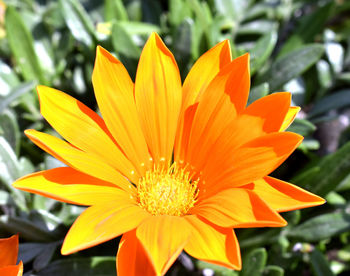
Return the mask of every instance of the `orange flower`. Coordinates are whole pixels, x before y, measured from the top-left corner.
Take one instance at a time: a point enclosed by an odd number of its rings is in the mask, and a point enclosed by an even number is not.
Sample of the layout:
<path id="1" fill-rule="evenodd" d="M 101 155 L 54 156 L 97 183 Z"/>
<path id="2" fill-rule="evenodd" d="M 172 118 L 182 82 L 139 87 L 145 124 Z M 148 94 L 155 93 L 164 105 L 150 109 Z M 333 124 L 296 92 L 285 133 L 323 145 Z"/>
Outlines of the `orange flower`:
<path id="1" fill-rule="evenodd" d="M 239 270 L 241 266 L 239 245 L 232 228 L 247 227 L 285 227 L 286 222 L 278 212 L 318 205 L 324 203 L 323 199 L 288 183 L 267 176 L 285 160 L 302 141 L 302 136 L 284 131 L 292 121 L 299 109 L 295 107 L 290 107 L 291 97 L 290 93 L 276 93 L 258 100 L 246 108 L 250 85 L 249 66 L 249 54 L 232 60 L 228 40 L 220 43 L 203 55 L 195 64 L 182 85 L 176 61 L 157 34 L 151 34 L 141 54 L 134 85 L 123 65 L 102 47 L 98 47 L 93 77 L 93 83 L 96 97 L 103 119 L 79 101 L 59 91 L 43 86 L 38 87 L 42 115 L 66 141 L 34 130 L 25 130 L 26 134 L 33 142 L 68 166 L 40 172 L 22 178 L 13 183 L 16 188 L 70 203 L 90 206 L 77 219 L 67 234 L 62 247 L 62 254 L 69 254 L 94 246 L 123 234 L 117 257 L 118 275 L 164 275 L 183 249 L 195 258 Z"/>
<path id="2" fill-rule="evenodd" d="M 15 265 L 17 261 L 18 247 L 18 235 L 13 235 L 12 237 L 3 239 L 0 239 L 0 275 L 9 276 L 21 276 L 23 272 L 23 263 L 21 262 L 17 265 Z"/>

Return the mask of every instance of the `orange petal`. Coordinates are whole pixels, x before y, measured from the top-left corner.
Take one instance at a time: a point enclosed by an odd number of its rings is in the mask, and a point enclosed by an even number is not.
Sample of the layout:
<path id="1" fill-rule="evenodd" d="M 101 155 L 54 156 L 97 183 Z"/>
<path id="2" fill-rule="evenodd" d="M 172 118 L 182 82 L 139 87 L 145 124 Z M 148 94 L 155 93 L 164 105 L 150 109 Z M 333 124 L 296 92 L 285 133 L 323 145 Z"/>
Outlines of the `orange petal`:
<path id="1" fill-rule="evenodd" d="M 88 153 L 92 153 L 99 157 L 111 166 L 119 171 L 129 178 L 134 178 L 138 173 L 130 162 L 118 148 L 109 136 L 108 131 L 103 121 L 97 114 L 77 100 L 66 94 L 57 90 L 43 86 L 37 86 L 39 96 L 41 112 L 44 117 L 50 124 L 62 137 L 75 146 Z M 135 175 L 130 175 L 133 170 Z"/>
<path id="2" fill-rule="evenodd" d="M 22 261 L 17 265 L 11 265 L 3 267 L 0 268 L 0 275 L 7 276 L 22 276 L 23 274 L 23 265 Z"/>
<path id="3" fill-rule="evenodd" d="M 0 239 L 0 267 L 16 264 L 17 260 L 18 248 L 18 235 L 14 235 L 9 238 Z"/>
<path id="4" fill-rule="evenodd" d="M 25 191 L 34 193 L 72 204 L 85 205 L 91 205 L 102 204 L 102 203 L 115 200 L 121 197 L 129 197 L 129 194 L 112 184 L 90 176 L 68 167 L 63 167 L 39 172 L 28 175 L 17 180 L 13 185 L 16 188 Z"/>
<path id="5" fill-rule="evenodd" d="M 279 166 L 298 146 L 302 142 L 303 137 L 297 134 L 288 132 L 276 132 L 260 137 L 249 142 L 237 149 L 230 152 L 226 155 L 227 159 L 223 159 L 220 163 L 213 165 L 210 161 L 211 166 L 207 166 L 203 172 L 206 177 L 207 186 L 206 189 L 207 197 L 225 188 L 236 187 L 248 184 L 269 174 Z"/>
<path id="6" fill-rule="evenodd" d="M 198 202 L 196 206 L 191 211 L 192 214 L 198 215 L 219 226 L 228 228 L 246 227 L 281 227 L 287 224 L 285 220 L 275 211 L 271 208 L 253 192 L 244 189 L 234 188 L 222 191 L 202 201 Z"/>
<path id="7" fill-rule="evenodd" d="M 320 205 L 326 202 L 320 197 L 309 192 L 303 189 L 291 184 L 272 177 L 265 177 L 254 182 L 254 186 L 253 191 L 260 197 L 272 208 L 279 212 L 283 212 L 304 208 Z"/>
<path id="8" fill-rule="evenodd" d="M 263 130 L 267 133 L 279 131 L 288 111 L 290 107 L 291 99 L 291 94 L 287 92 L 278 92 L 280 93 L 275 93 L 264 97 L 254 102 L 248 106 L 244 113 L 252 116 L 261 117 L 264 121 Z"/>
<path id="9" fill-rule="evenodd" d="M 112 135 L 127 157 L 131 160 L 133 164 L 142 174 L 145 168 L 149 163 L 149 157 L 147 145 L 142 131 L 136 109 L 134 98 L 134 85 L 128 73 L 122 63 L 99 45 L 96 51 L 96 56 L 95 65 L 92 77 L 96 98 L 103 117 Z M 140 166 L 143 162 L 144 166 Z"/>
<path id="10" fill-rule="evenodd" d="M 184 109 L 198 101 L 198 96 L 207 88 L 209 84 L 218 73 L 223 68 L 231 62 L 231 52 L 230 45 L 228 40 L 225 40 L 219 43 L 201 56 L 195 63 L 192 67 L 187 76 L 184 82 L 183 87 L 183 98 L 182 100 L 183 104 L 182 108 Z"/>
<path id="11" fill-rule="evenodd" d="M 137 70 L 135 85 L 135 97 L 138 113 L 145 138 L 150 151 L 155 162 L 159 162 L 159 160 L 171 161 L 178 119 L 182 100 L 181 81 L 179 71 L 175 59 L 157 34 L 152 33 L 145 45 L 141 55 Z"/>
<path id="12" fill-rule="evenodd" d="M 157 275 L 164 275 L 179 255 L 187 242 L 190 232 L 190 228 L 187 222 L 182 217 L 169 216 L 163 215 L 165 216 L 151 216 L 138 227 L 135 234 L 143 246 L 155 270 Z"/>
<path id="13" fill-rule="evenodd" d="M 200 98 L 199 103 L 193 121 L 189 139 L 188 150 L 185 158 L 187 162 L 196 167 L 200 167 L 201 162 L 206 159 L 208 151 L 212 145 L 227 127 L 231 121 L 235 119 L 237 113 L 241 112 L 245 106 L 248 95 L 250 83 L 249 76 L 249 54 L 240 57 L 234 60 L 228 65 L 224 67 L 209 85 L 207 89 L 203 93 Z"/>
<path id="14" fill-rule="evenodd" d="M 191 224 L 191 234 L 189 240 L 184 249 L 188 254 L 195 258 L 211 263 L 227 267 L 231 269 L 240 270 L 241 268 L 241 258 L 239 246 L 237 239 L 232 229 L 228 229 L 216 227 L 208 222 L 205 222 L 193 215 L 191 216 L 185 216 L 186 220 Z"/>
<path id="15" fill-rule="evenodd" d="M 88 154 L 72 146 L 66 142 L 56 137 L 33 130 L 26 130 L 25 133 L 31 141 L 44 150 L 69 166 L 81 172 L 114 184 L 126 191 L 132 192 L 134 190 L 129 181 L 118 172 L 98 157 L 92 154 Z"/>
<path id="16" fill-rule="evenodd" d="M 257 138 L 266 134 L 262 129 L 264 121 L 261 118 L 244 114 L 235 118 L 223 131 L 214 143 L 206 148 L 206 150 L 202 149 L 201 154 L 201 159 L 196 159 L 200 162 L 196 163 L 198 171 L 202 170 L 207 174 L 211 174 L 218 175 L 223 169 L 222 164 L 224 160 L 232 158 L 232 155 L 235 150 L 247 142 Z M 199 189 L 206 189 L 202 184 L 202 182 L 199 182 Z M 204 171 L 203 167 L 208 167 Z"/>
<path id="17" fill-rule="evenodd" d="M 152 276 L 156 275 L 152 265 L 142 245 L 139 241 L 136 236 L 136 230 L 134 230 L 124 234 L 120 242 L 117 257 L 117 274 L 120 276 L 137 276 L 141 275 L 146 276 Z"/>
<path id="18" fill-rule="evenodd" d="M 286 115 L 283 123 L 280 129 L 280 131 L 285 131 L 291 124 L 294 120 L 297 114 L 300 110 L 300 107 L 296 106 L 291 106 L 293 107 L 290 107 Z"/>
<path id="19" fill-rule="evenodd" d="M 114 201 L 99 205 L 95 205 L 88 208 L 79 216 L 70 229 L 65 238 L 61 251 L 63 255 L 74 253 L 80 250 L 88 248 L 112 239 L 135 228 L 145 219 L 150 216 L 150 214 L 138 206 L 133 198 L 127 198 L 118 198 Z"/>
<path id="20" fill-rule="evenodd" d="M 192 67 L 185 80 L 183 86 L 183 95 L 182 104 L 174 151 L 176 161 L 177 160 L 184 157 L 184 145 L 188 145 L 189 130 L 190 132 L 193 117 L 188 119 L 188 109 L 195 104 L 198 103 L 198 98 L 208 86 L 213 79 L 223 67 L 231 62 L 231 51 L 229 41 L 225 40 L 212 48 L 201 56 Z"/>

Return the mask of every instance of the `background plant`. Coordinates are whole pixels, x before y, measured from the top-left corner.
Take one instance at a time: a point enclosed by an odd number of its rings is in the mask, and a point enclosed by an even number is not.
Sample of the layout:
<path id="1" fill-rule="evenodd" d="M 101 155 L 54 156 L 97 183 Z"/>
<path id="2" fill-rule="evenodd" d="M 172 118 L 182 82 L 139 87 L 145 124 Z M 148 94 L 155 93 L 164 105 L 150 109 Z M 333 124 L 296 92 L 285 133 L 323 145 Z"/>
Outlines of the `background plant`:
<path id="1" fill-rule="evenodd" d="M 59 251 L 65 232 L 84 208 L 62 203 L 14 189 L 11 184 L 16 178 L 34 171 L 60 166 L 58 161 L 44 154 L 24 137 L 23 130 L 30 128 L 53 133 L 40 115 L 37 97 L 34 89 L 37 84 L 45 84 L 69 93 L 94 109 L 96 105 L 91 82 L 96 46 L 101 45 L 115 54 L 126 66 L 131 75 L 135 76 L 137 63 L 143 44 L 152 31 L 158 32 L 174 54 L 184 78 L 195 60 L 204 52 L 227 37 L 231 44 L 233 58 L 250 51 L 252 82 L 250 102 L 275 91 L 292 91 L 294 104 L 302 107 L 302 111 L 289 130 L 302 134 L 306 138 L 300 147 L 273 175 L 303 187 L 327 199 L 328 203 L 320 207 L 283 214 L 290 224 L 282 229 L 237 229 L 243 256 L 243 271 L 235 272 L 194 260 L 182 254 L 168 275 L 200 275 L 204 273 L 219 275 L 347 275 L 350 271 L 350 128 L 350 2 L 342 0 L 254 0 L 171 0 L 167 1 L 139 0 L 58 0 L 8 0 L 0 3 L 0 238 L 20 233 L 20 258 L 25 265 L 25 275 L 115 275 L 115 256 L 118 239 L 70 256 L 61 256 Z"/>

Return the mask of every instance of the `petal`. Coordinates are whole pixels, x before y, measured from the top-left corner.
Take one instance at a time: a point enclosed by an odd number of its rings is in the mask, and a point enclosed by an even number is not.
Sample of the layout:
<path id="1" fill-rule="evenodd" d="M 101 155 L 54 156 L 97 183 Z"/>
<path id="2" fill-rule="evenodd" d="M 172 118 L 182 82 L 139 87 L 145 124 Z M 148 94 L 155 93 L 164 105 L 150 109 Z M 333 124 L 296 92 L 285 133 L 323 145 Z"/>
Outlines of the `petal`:
<path id="1" fill-rule="evenodd" d="M 219 43 L 201 56 L 195 63 L 192 67 L 187 76 L 184 82 L 183 87 L 183 98 L 182 100 L 183 104 L 182 108 L 184 109 L 198 101 L 198 96 L 207 88 L 209 84 L 218 73 L 223 68 L 231 62 L 231 51 L 229 42 L 230 41 L 226 40 L 220 43 Z"/>
<path id="2" fill-rule="evenodd" d="M 103 117 L 112 135 L 125 154 L 132 162 L 135 167 L 142 173 L 146 166 L 141 167 L 142 163 L 147 166 L 149 158 L 148 149 L 140 124 L 137 114 L 134 98 L 134 85 L 127 71 L 121 62 L 100 46 L 97 46 L 95 65 L 92 77 L 93 84 L 96 98 Z"/>
<path id="3" fill-rule="evenodd" d="M 18 235 L 14 235 L 9 238 L 0 239 L 0 267 L 16 264 L 17 260 L 18 248 Z"/>
<path id="4" fill-rule="evenodd" d="M 179 255 L 184 247 L 190 234 L 190 228 L 187 222 L 182 217 L 169 216 L 163 215 L 165 216 L 151 216 L 146 220 L 137 228 L 136 233 L 137 238 L 139 239 L 145 250 L 155 270 L 157 275 L 164 275 Z"/>
<path id="5" fill-rule="evenodd" d="M 280 131 L 285 131 L 291 124 L 294 120 L 297 114 L 300 110 L 300 107 L 296 106 L 291 106 L 293 107 L 290 107 L 286 115 L 283 123 L 280 129 Z"/>
<path id="6" fill-rule="evenodd" d="M 188 109 L 193 109 L 193 105 L 197 103 L 199 97 L 208 86 L 209 84 L 222 68 L 231 62 L 231 51 L 229 41 L 225 40 L 212 48 L 200 57 L 192 67 L 185 80 L 183 86 L 183 93 L 182 104 L 177 134 L 175 144 L 175 159 L 181 159 L 184 155 L 183 148 L 188 144 L 189 130 L 190 132 L 193 117 L 189 118 Z"/>
<path id="7" fill-rule="evenodd" d="M 214 178 L 219 172 L 223 170 L 222 164 L 225 159 L 232 158 L 232 152 L 244 144 L 266 134 L 263 130 L 263 119 L 258 117 L 243 114 L 234 119 L 223 131 L 214 143 L 205 149 L 203 149 L 197 154 L 198 158 L 197 167 L 198 171 L 204 171 L 208 174 L 212 173 Z M 199 188 L 202 189 L 203 182 L 199 182 Z M 206 175 L 206 179 L 210 179 L 211 176 Z M 206 167 L 208 168 L 206 170 L 202 169 Z"/>
<path id="8" fill-rule="evenodd" d="M 101 204 L 105 202 L 116 200 L 117 198 L 130 196 L 126 192 L 118 188 L 112 184 L 80 172 L 69 167 L 63 167 L 39 172 L 28 175 L 17 180 L 13 185 L 16 188 L 25 191 L 41 195 L 72 204 L 85 205 L 92 205 Z"/>
<path id="9" fill-rule="evenodd" d="M 65 238 L 61 251 L 64 256 L 102 243 L 112 239 L 124 233 L 132 230 L 138 226 L 145 219 L 150 216 L 150 214 L 138 206 L 135 201 L 129 197 L 118 198 L 114 201 L 99 205 L 95 205 L 88 208 L 79 216 L 70 229 Z"/>
<path id="10" fill-rule="evenodd" d="M 269 205 L 270 207 L 279 212 L 289 211 L 304 208 L 320 205 L 326 202 L 320 197 L 309 192 L 303 189 L 291 184 L 272 177 L 265 177 L 254 182 L 254 186 L 253 191 Z"/>
<path id="11" fill-rule="evenodd" d="M 241 268 L 241 258 L 239 246 L 237 239 L 232 229 L 219 228 L 201 220 L 194 215 L 185 217 L 191 226 L 191 234 L 189 240 L 184 249 L 188 254 L 195 258 L 211 263 L 227 267 L 231 269 L 240 270 Z"/>
<path id="12" fill-rule="evenodd" d="M 291 94 L 287 92 L 278 92 L 280 93 L 275 93 L 264 97 L 254 102 L 248 106 L 244 113 L 245 114 L 262 118 L 264 121 L 263 130 L 267 133 L 279 131 L 282 125 L 290 107 L 291 99 Z"/>
<path id="13" fill-rule="evenodd" d="M 117 257 L 117 272 L 118 276 L 137 276 L 141 275 L 146 276 L 152 276 L 156 275 L 152 265 L 142 245 L 136 236 L 136 230 L 134 230 L 124 234 L 120 242 Z"/>
<path id="14" fill-rule="evenodd" d="M 226 188 L 241 186 L 252 182 L 266 176 L 276 169 L 298 146 L 301 142 L 303 137 L 297 134 L 289 132 L 281 132 L 277 133 L 272 133 L 255 139 L 232 151 L 228 151 L 217 164 L 210 162 L 207 167 L 202 171 L 206 179 L 206 197 Z"/>
<path id="15" fill-rule="evenodd" d="M 247 227 L 281 227 L 287 224 L 285 220 L 275 211 L 272 209 L 261 199 L 253 192 L 245 189 L 235 188 L 222 191 L 197 203 L 190 213 L 203 217 L 207 220 L 219 226 L 228 228 Z"/>
<path id="16" fill-rule="evenodd" d="M 3 267 L 0 268 L 0 275 L 9 276 L 22 276 L 23 274 L 23 265 L 22 261 L 17 265 L 11 265 Z"/>
<path id="17" fill-rule="evenodd" d="M 66 142 L 56 137 L 33 130 L 26 130 L 25 133 L 31 141 L 44 150 L 69 166 L 79 171 L 108 182 L 113 183 L 126 191 L 133 192 L 133 187 L 131 186 L 129 181 L 113 168 L 99 159 L 99 157 L 92 154 L 88 154 L 72 146 Z"/>
<path id="18" fill-rule="evenodd" d="M 246 99 L 248 95 L 250 83 L 249 78 L 249 54 L 240 57 L 234 60 L 222 70 L 217 75 L 200 97 L 198 106 L 193 120 L 192 127 L 189 139 L 188 151 L 185 157 L 186 161 L 198 168 L 205 158 L 207 153 L 211 146 L 228 126 L 231 121 L 235 119 L 237 113 L 242 111 L 246 104 Z"/>
<path id="19" fill-rule="evenodd" d="M 171 161 L 178 119 L 182 100 L 181 81 L 179 71 L 175 59 L 157 34 L 152 33 L 145 45 L 141 55 L 137 70 L 135 85 L 135 100 L 142 129 L 146 139 L 147 144 L 155 162 L 159 162 L 159 160 Z"/>
<path id="20" fill-rule="evenodd" d="M 44 117 L 50 124 L 62 137 L 75 146 L 88 153 L 92 153 L 98 156 L 111 166 L 121 172 L 127 177 L 132 177 L 131 172 L 136 170 L 131 163 L 118 148 L 109 136 L 103 121 L 97 114 L 77 100 L 66 94 L 57 90 L 43 86 L 37 86 L 39 96 L 41 112 Z"/>

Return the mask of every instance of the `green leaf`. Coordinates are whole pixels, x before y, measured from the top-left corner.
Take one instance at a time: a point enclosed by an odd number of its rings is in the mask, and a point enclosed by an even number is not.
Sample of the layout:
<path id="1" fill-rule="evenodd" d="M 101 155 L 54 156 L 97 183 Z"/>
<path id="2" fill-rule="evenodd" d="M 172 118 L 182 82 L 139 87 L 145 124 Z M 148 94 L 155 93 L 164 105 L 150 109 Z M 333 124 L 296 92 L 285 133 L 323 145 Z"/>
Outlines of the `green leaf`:
<path id="1" fill-rule="evenodd" d="M 20 81 L 13 69 L 6 64 L 6 63 L 1 60 L 0 61 L 0 96 L 5 96 L 9 94 L 12 88 L 12 87 L 16 86 L 20 84 Z"/>
<path id="2" fill-rule="evenodd" d="M 125 8 L 122 0 L 105 0 L 105 7 L 104 5 L 105 17 L 106 21 L 118 20 L 122 21 L 126 21 L 128 20 L 128 16 L 127 12 Z"/>
<path id="3" fill-rule="evenodd" d="M 41 250 L 40 254 L 38 254 L 33 263 L 33 268 L 35 271 L 39 271 L 46 267 L 48 265 L 52 258 L 57 248 L 60 243 L 54 242 L 53 243 L 49 243 L 45 244 L 45 247 Z"/>
<path id="4" fill-rule="evenodd" d="M 240 276 L 242 276 L 261 275 L 263 272 L 265 265 L 266 265 L 267 255 L 265 248 L 257 248 L 248 253 L 246 257 L 244 258 L 243 259 L 242 266 L 242 270 L 240 274 Z"/>
<path id="5" fill-rule="evenodd" d="M 284 269 L 281 267 L 273 265 L 268 265 L 270 266 L 266 266 L 263 273 L 264 276 L 283 276 L 284 274 Z"/>
<path id="6" fill-rule="evenodd" d="M 277 30 L 278 24 L 277 22 L 266 20 L 259 20 L 261 19 L 253 21 L 241 25 L 237 31 L 237 34 L 242 35 L 256 35 L 269 33 L 274 31 Z"/>
<path id="7" fill-rule="evenodd" d="M 169 3 L 169 21 L 172 25 L 177 26 L 181 24 L 185 19 L 186 18 L 190 18 L 191 16 L 191 10 L 187 2 L 188 1 L 180 0 L 170 0 Z"/>
<path id="8" fill-rule="evenodd" d="M 346 213 L 346 209 L 338 213 L 331 213 L 320 215 L 316 217 L 310 219 L 300 225 L 293 228 L 288 232 L 288 236 L 294 238 L 304 241 L 313 242 L 320 241 L 350 230 L 350 214 Z"/>
<path id="9" fill-rule="evenodd" d="M 53 262 L 45 268 L 36 273 L 37 276 L 48 276 L 46 275 L 55 276 L 69 275 L 72 276 L 82 276 L 80 275 L 89 276 L 105 276 L 116 275 L 115 257 L 92 257 L 90 258 L 84 258 L 64 259 L 58 260 Z"/>
<path id="10" fill-rule="evenodd" d="M 343 108 L 350 105 L 350 89 L 343 89 L 343 90 L 333 93 L 335 94 L 328 95 L 323 98 L 317 102 L 315 104 L 308 114 L 309 117 L 313 117 L 321 115 L 331 110 L 335 110 L 338 109 Z"/>
<path id="11" fill-rule="evenodd" d="M 70 30 L 75 39 L 81 42 L 87 46 L 92 48 L 95 38 L 96 40 L 95 34 L 95 30 L 92 22 L 88 15 L 80 3 L 76 0 L 60 0 L 60 4 L 61 10 L 67 26 Z"/>
<path id="12" fill-rule="evenodd" d="M 4 110 L 6 111 L 1 114 L 0 112 L 0 135 L 4 137 L 6 141 L 10 144 L 13 150 L 15 151 L 16 155 L 18 155 L 19 151 L 20 134 L 19 129 L 18 122 L 17 122 L 15 113 L 9 110 Z"/>
<path id="13" fill-rule="evenodd" d="M 22 19 L 21 15 L 17 12 L 15 8 L 9 5 L 6 10 L 5 20 L 5 24 L 7 36 L 11 51 L 12 52 L 17 64 L 20 69 L 23 76 L 26 80 L 38 80 L 42 84 L 48 84 L 48 80 L 46 79 L 35 52 L 33 38 Z"/>
<path id="14" fill-rule="evenodd" d="M 325 197 L 327 204 L 336 205 L 345 205 L 346 203 L 346 199 L 338 193 L 334 191 L 330 191 Z"/>
<path id="15" fill-rule="evenodd" d="M 214 271 L 215 275 L 216 276 L 238 276 L 238 273 L 235 271 L 222 266 L 217 265 L 213 264 L 198 260 L 196 263 L 197 267 L 202 270 L 207 269 Z"/>
<path id="16" fill-rule="evenodd" d="M 149 36 L 152 32 L 155 32 L 160 33 L 160 29 L 159 26 L 147 23 L 139 22 L 126 22 L 122 21 L 124 22 L 119 22 L 120 25 L 125 28 L 126 32 L 130 35 L 135 35 L 133 34 L 140 35 L 145 35 Z"/>
<path id="17" fill-rule="evenodd" d="M 112 43 L 114 48 L 117 53 L 117 54 L 121 54 L 125 56 L 125 57 L 138 59 L 140 56 L 141 52 L 140 48 L 136 45 L 132 39 L 131 35 L 129 34 L 123 25 L 118 23 L 119 22 L 114 22 L 114 23 L 112 27 Z"/>
<path id="18" fill-rule="evenodd" d="M 264 64 L 271 54 L 276 44 L 277 40 L 277 33 L 274 31 L 268 33 L 258 40 L 258 41 L 255 45 L 250 51 L 251 57 L 251 75 L 252 75 Z"/>
<path id="19" fill-rule="evenodd" d="M 31 261 L 36 257 L 43 251 L 46 246 L 46 243 L 20 243 L 19 246 L 18 256 L 18 260 L 20 260 L 25 264 L 26 264 Z"/>
<path id="20" fill-rule="evenodd" d="M 335 2 L 330 2 L 322 7 L 314 10 L 314 12 L 302 17 L 300 21 L 299 25 L 293 34 L 287 41 L 283 46 L 279 53 L 279 57 L 281 57 L 287 53 L 298 48 L 304 44 L 307 43 L 313 42 L 316 35 L 317 35 L 322 31 L 323 27 L 326 23 L 333 11 L 335 6 Z"/>
<path id="21" fill-rule="evenodd" d="M 314 132 L 316 130 L 316 126 L 307 120 L 303 119 L 296 118 L 292 124 L 288 129 L 288 131 L 294 132 L 299 134 L 303 136 L 307 136 Z"/>
<path id="22" fill-rule="evenodd" d="M 315 249 L 314 249 L 310 255 L 310 257 L 311 265 L 316 276 L 335 276 L 331 270 L 329 265 L 325 257 L 319 250 Z"/>
<path id="23" fill-rule="evenodd" d="M 282 85 L 286 83 L 290 80 L 302 74 L 320 59 L 323 54 L 324 50 L 322 45 L 317 44 L 310 44 L 292 52 L 277 60 L 271 67 L 263 76 L 258 79 L 260 83 L 265 81 L 269 83 L 271 91 L 275 91 L 283 86 Z"/>
<path id="24" fill-rule="evenodd" d="M 0 136 L 0 179 L 10 187 L 11 183 L 17 178 L 20 176 L 19 169 L 19 164 L 16 156 L 13 150 L 9 144 L 4 138 Z"/>
<path id="25" fill-rule="evenodd" d="M 346 144 L 334 153 L 327 156 L 322 159 L 319 163 L 315 165 L 307 171 L 292 180 L 292 182 L 307 189 L 320 196 L 324 196 L 331 191 L 336 189 L 336 188 L 341 182 L 350 172 L 350 142 Z"/>
<path id="26" fill-rule="evenodd" d="M 21 238 L 32 241 L 39 242 L 44 242 L 53 241 L 58 238 L 51 232 L 49 230 L 39 226 L 38 223 L 27 218 L 12 217 L 7 215 L 2 215 L 4 216 L 0 216 L 0 227 L 10 233 L 20 233 Z"/>
<path id="27" fill-rule="evenodd" d="M 10 199 L 10 194 L 8 192 L 1 190 L 0 191 L 0 205 L 3 205 L 7 204 Z"/>
<path id="28" fill-rule="evenodd" d="M 268 83 L 263 83 L 259 85 L 252 88 L 249 94 L 248 103 L 248 105 L 261 98 L 267 95 L 269 91 L 269 87 Z"/>
<path id="29" fill-rule="evenodd" d="M 192 47 L 192 43 L 193 21 L 187 19 L 183 21 L 179 27 L 175 32 L 174 36 L 175 40 L 174 42 L 172 51 L 175 57 L 177 57 L 177 61 L 180 69 L 180 73 L 183 79 L 186 75 L 188 67 L 187 69 L 186 67 L 188 64 L 191 57 L 192 52 L 191 51 Z"/>
<path id="30" fill-rule="evenodd" d="M 6 97 L 1 99 L 0 106 L 0 113 L 1 113 L 6 109 L 9 104 L 22 95 L 28 92 L 34 88 L 36 84 L 36 81 L 31 81 L 24 83 L 12 89 L 10 93 Z"/>
<path id="31" fill-rule="evenodd" d="M 239 0 L 226 1 L 224 0 L 215 0 L 214 2 L 216 10 L 217 10 L 219 14 L 221 14 L 227 18 L 229 18 L 236 21 L 237 22 L 241 21 L 242 17 L 244 16 L 247 9 L 251 1 Z"/>
<path id="32" fill-rule="evenodd" d="M 142 15 L 142 20 L 145 22 L 151 23 L 153 24 L 160 25 L 161 13 L 162 15 L 162 10 L 160 2 L 152 0 L 143 0 L 141 1 Z"/>

